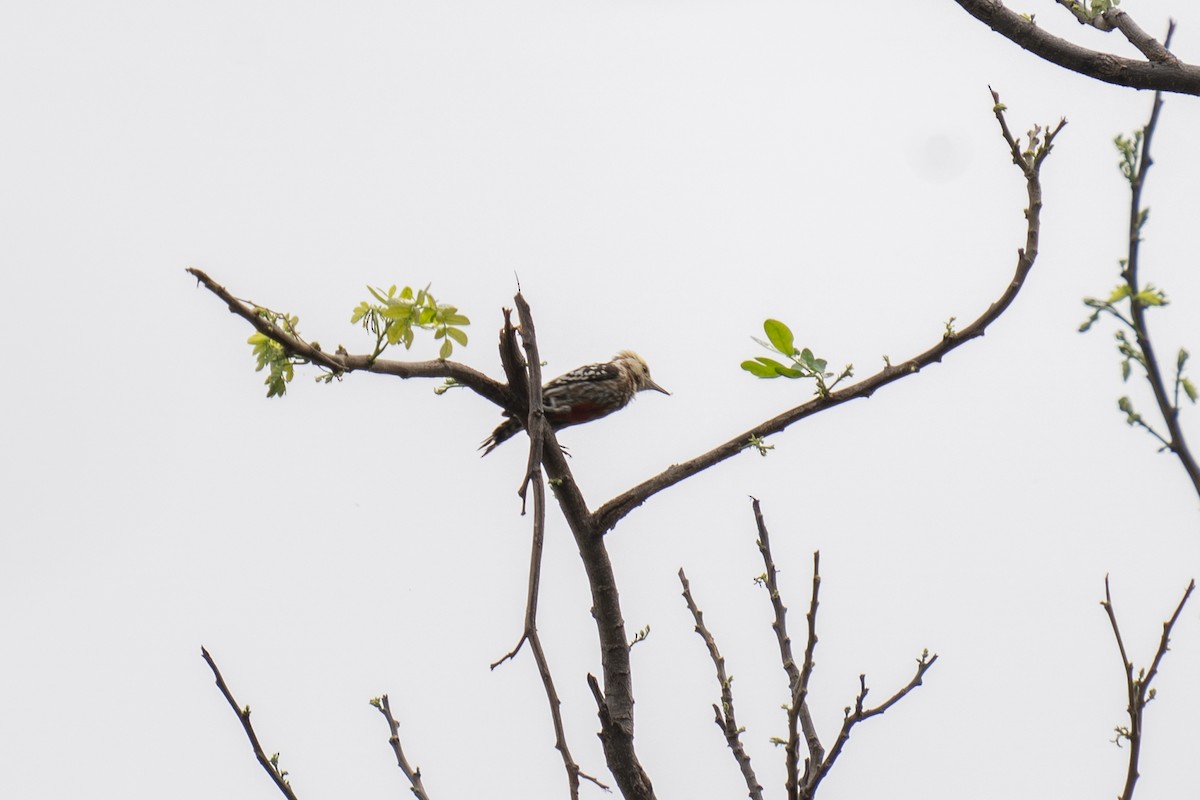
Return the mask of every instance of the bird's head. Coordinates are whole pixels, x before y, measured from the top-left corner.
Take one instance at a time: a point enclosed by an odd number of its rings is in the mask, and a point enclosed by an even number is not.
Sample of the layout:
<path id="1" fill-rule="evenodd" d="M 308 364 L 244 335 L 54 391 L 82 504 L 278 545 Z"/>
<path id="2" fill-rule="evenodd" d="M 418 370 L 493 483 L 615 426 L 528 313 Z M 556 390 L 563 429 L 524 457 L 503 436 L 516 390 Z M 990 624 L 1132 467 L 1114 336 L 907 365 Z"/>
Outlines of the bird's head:
<path id="1" fill-rule="evenodd" d="M 613 360 L 631 373 L 637 391 L 654 390 L 667 395 L 672 394 L 654 382 L 651 377 L 649 368 L 644 359 L 634 352 L 626 350 L 618 353 Z"/>

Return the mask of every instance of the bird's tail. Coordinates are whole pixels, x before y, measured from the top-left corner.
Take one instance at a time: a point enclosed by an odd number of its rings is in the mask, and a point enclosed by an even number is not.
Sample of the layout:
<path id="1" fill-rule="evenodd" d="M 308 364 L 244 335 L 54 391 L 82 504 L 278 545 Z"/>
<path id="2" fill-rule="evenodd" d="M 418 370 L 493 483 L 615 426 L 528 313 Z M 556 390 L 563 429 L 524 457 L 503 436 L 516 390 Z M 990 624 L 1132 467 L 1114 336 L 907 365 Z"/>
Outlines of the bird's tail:
<path id="1" fill-rule="evenodd" d="M 523 425 L 514 417 L 509 417 L 495 429 L 489 437 L 482 442 L 479 449 L 483 450 L 481 457 L 485 456 L 501 444 L 511 438 L 523 429 Z"/>

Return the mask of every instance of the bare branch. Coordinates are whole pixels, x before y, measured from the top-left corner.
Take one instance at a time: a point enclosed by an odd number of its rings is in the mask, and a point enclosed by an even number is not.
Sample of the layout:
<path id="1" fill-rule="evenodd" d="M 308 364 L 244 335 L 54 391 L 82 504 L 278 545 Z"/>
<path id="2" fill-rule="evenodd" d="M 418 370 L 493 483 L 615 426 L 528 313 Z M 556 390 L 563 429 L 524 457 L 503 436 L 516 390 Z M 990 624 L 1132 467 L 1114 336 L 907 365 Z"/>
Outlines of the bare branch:
<path id="1" fill-rule="evenodd" d="M 429 800 L 429 796 L 424 789 L 420 769 L 411 766 L 403 752 L 398 733 L 399 725 L 391 710 L 388 694 L 385 694 L 371 702 L 386 719 L 390 730 L 389 742 L 395 754 L 398 765 L 410 783 L 412 793 L 420 800 Z"/>
<path id="2" fill-rule="evenodd" d="M 752 497 L 752 506 L 758 532 L 757 544 L 765 564 L 763 581 L 768 591 L 774 614 L 772 627 L 776 635 L 783 667 L 788 678 L 789 704 L 787 708 L 788 736 L 786 743 L 787 792 L 789 800 L 795 800 L 814 767 L 824 760 L 824 749 L 816 732 L 807 703 L 808 685 L 815 665 L 814 656 L 817 641 L 816 620 L 820 580 L 819 573 L 819 553 L 814 553 L 814 571 L 810 608 L 807 615 L 808 629 L 803 665 L 797 668 L 786 626 L 786 609 L 778 586 L 777 573 L 770 547 L 769 535 L 758 499 Z M 808 754 L 804 762 L 804 774 L 801 776 L 799 750 L 801 729 L 807 746 Z"/>
<path id="3" fill-rule="evenodd" d="M 651 782 L 636 756 L 633 734 L 633 691 L 629 649 L 614 571 L 603 538 L 596 529 L 594 519 L 573 476 L 552 429 L 543 421 L 541 454 L 551 487 L 575 540 L 587 575 L 593 603 L 592 610 L 600 642 L 604 690 L 596 683 L 593 690 L 596 695 L 601 723 L 600 738 L 604 746 L 606 762 L 625 800 L 653 800 L 654 795 Z M 507 321 L 501 340 L 502 360 L 519 361 L 515 331 Z M 531 315 L 525 305 L 526 322 L 523 316 L 522 328 L 533 331 Z M 518 297 L 518 306 L 524 304 L 523 298 Z M 580 777 L 596 780 L 579 772 Z M 536 347 L 530 355 L 536 359 Z M 596 679 L 589 676 L 590 684 Z"/>
<path id="4" fill-rule="evenodd" d="M 1056 0 L 1071 13 L 1081 25 L 1089 26 L 1103 32 L 1117 30 L 1150 61 L 1175 64 L 1179 64 L 1179 59 L 1169 52 L 1169 43 L 1161 44 L 1147 33 L 1126 12 L 1114 7 L 1099 13 L 1093 12 L 1079 0 Z"/>
<path id="5" fill-rule="evenodd" d="M 941 361 L 946 355 L 972 339 L 983 336 L 986 330 L 1012 303 L 1020 291 L 1037 257 L 1042 203 L 1040 167 L 1052 149 L 1053 141 L 1066 123 L 1063 119 L 1052 129 L 1043 131 L 1036 127 L 1037 137 L 1024 152 L 1008 131 L 1004 118 L 1004 107 L 996 100 L 993 110 L 1001 124 L 1004 137 L 1013 154 L 1014 161 L 1025 177 L 1029 204 L 1025 212 L 1027 222 L 1025 247 L 1019 250 L 1015 273 L 998 299 L 973 322 L 960 331 L 948 331 L 936 345 L 904 362 L 887 366 L 881 371 L 842 390 L 833 391 L 787 411 L 689 460 L 675 464 L 605 503 L 594 514 L 600 531 L 607 532 L 629 513 L 652 496 L 745 450 L 751 441 L 759 441 L 817 413 L 852 400 L 869 397 L 881 388 Z"/>
<path id="6" fill-rule="evenodd" d="M 756 800 L 763 800 L 763 788 L 759 783 L 752 767 L 749 755 L 745 750 L 740 739 L 742 729 L 737 725 L 732 694 L 732 678 L 728 677 L 725 670 L 724 660 L 719 651 L 714 638 L 703 621 L 703 615 L 691 595 L 690 586 L 682 567 L 678 574 L 683 590 L 683 596 L 695 622 L 695 629 L 704 641 L 714 665 L 721 693 L 721 705 L 713 704 L 714 721 L 724 734 L 728 745 L 742 773 L 751 799 Z"/>
<path id="7" fill-rule="evenodd" d="M 542 385 L 535 329 L 529 306 L 519 291 L 515 298 L 521 323 L 520 334 L 525 351 L 528 376 L 511 353 L 512 328 L 508 313 L 501 339 L 501 356 L 511 385 L 525 383 L 528 393 L 528 416 L 526 430 L 530 431 L 530 449 L 526 473 L 519 491 L 522 501 L 522 514 L 527 490 L 532 485 L 534 514 L 526 609 L 522 636 L 512 651 L 491 665 L 492 669 L 516 655 L 524 642 L 529 641 L 549 705 L 555 736 L 555 746 L 560 752 L 568 778 L 569 794 L 572 800 L 578 800 L 581 776 L 606 790 L 610 788 L 597 779 L 581 771 L 570 752 L 561 715 L 561 704 L 537 628 L 537 617 L 546 515 L 545 488 L 542 471 L 543 444 L 548 426 L 545 422 L 542 403 Z"/>
<path id="8" fill-rule="evenodd" d="M 1119 800 L 1132 800 L 1139 774 L 1139 763 L 1143 740 L 1143 726 L 1145 706 L 1156 696 L 1151 684 L 1168 649 L 1171 632 L 1195 586 L 1195 580 L 1190 581 L 1172 616 L 1164 623 L 1160 642 L 1149 669 L 1140 671 L 1134 676 L 1134 666 L 1127 653 L 1113 607 L 1108 575 L 1105 579 L 1105 600 L 1101 601 L 1110 622 L 1118 648 L 1125 676 L 1127 696 L 1127 712 L 1130 721 L 1129 726 L 1116 728 L 1118 745 L 1123 738 L 1130 743 L 1126 780 Z"/>
<path id="9" fill-rule="evenodd" d="M 278 765 L 278 754 L 267 758 L 250 721 L 251 712 L 249 706 L 242 707 L 235 700 L 215 662 L 207 650 L 202 645 L 202 656 L 212 671 L 219 689 L 237 716 L 251 744 L 255 757 L 283 795 L 290 800 L 297 800 L 285 773 Z"/>
<path id="10" fill-rule="evenodd" d="M 1123 12 L 1105 12 L 1099 24 L 1086 15 L 1075 14 L 1080 21 L 1102 30 L 1116 28 L 1150 60 L 1142 61 L 1087 49 L 1049 33 L 1025 16 L 1010 10 L 997 0 L 955 0 L 966 12 L 1014 43 L 1047 61 L 1096 80 L 1137 89 L 1168 91 L 1183 94 L 1200 95 L 1200 66 L 1182 63 L 1145 33 Z"/>
<path id="11" fill-rule="evenodd" d="M 841 754 L 854 726 L 864 720 L 884 713 L 914 689 L 922 684 L 925 673 L 931 668 L 938 658 L 937 654 L 931 655 L 926 650 L 917 661 L 918 666 L 912 680 L 881 704 L 873 708 L 864 708 L 864 702 L 869 691 L 864 674 L 859 676 L 860 690 L 856 698 L 853 710 L 847 706 L 840 732 L 826 759 L 814 773 L 806 792 L 800 796 L 806 800 L 812 797 L 819 785 Z"/>

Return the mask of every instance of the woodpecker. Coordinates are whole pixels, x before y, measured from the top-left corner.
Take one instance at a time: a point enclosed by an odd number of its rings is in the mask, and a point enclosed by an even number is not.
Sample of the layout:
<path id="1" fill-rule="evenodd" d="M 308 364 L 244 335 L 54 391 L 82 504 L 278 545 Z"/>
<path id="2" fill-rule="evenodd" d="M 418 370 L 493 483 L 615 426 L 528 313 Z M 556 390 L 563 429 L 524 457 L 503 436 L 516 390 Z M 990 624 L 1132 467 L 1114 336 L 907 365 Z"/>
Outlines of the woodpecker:
<path id="1" fill-rule="evenodd" d="M 543 406 L 546 419 L 555 431 L 570 426 L 592 421 L 608 415 L 628 405 L 639 391 L 654 390 L 669 395 L 668 391 L 659 386 L 651 379 L 648 364 L 633 351 L 621 351 L 611 361 L 583 366 L 556 378 L 543 386 Z M 506 418 L 480 446 L 485 456 L 524 428 L 524 421 L 505 412 Z"/>

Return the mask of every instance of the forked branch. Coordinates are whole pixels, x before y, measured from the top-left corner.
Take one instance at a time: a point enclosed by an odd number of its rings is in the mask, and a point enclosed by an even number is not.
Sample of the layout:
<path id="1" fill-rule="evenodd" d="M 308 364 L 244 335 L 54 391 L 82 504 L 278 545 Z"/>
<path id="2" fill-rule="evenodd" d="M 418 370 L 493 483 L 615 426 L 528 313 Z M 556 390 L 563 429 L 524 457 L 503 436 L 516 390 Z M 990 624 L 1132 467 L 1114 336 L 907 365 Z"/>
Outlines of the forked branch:
<path id="1" fill-rule="evenodd" d="M 1147 58 L 1139 60 L 1085 48 L 1049 33 L 1030 17 L 1011 10 L 998 0 L 955 0 L 966 12 L 1014 43 L 1045 60 L 1085 76 L 1104 82 L 1137 89 L 1166 91 L 1200 96 L 1200 66 L 1183 63 L 1139 27 L 1125 12 L 1113 8 L 1098 14 L 1087 9 L 1085 1 L 1057 0 L 1061 4 L 1068 7 L 1080 22 L 1102 31 L 1117 30 Z"/>
<path id="2" fill-rule="evenodd" d="M 814 567 L 803 664 L 797 666 L 792 655 L 791 640 L 786 629 L 786 610 L 779 592 L 777 572 L 759 502 L 755 498 L 753 506 L 759 536 L 758 544 L 767 571 L 756 581 L 768 589 L 774 616 L 772 626 L 779 644 L 780 656 L 789 685 L 789 702 L 787 708 L 788 739 L 773 739 L 774 743 L 785 746 L 786 776 L 785 786 L 788 800 L 811 800 L 842 752 L 854 726 L 867 719 L 884 713 L 922 683 L 925 674 L 938 659 L 924 650 L 918 661 L 917 669 L 910 682 L 878 706 L 868 707 L 864 704 L 868 693 L 865 675 L 859 675 L 860 689 L 853 707 L 846 707 L 842 727 L 831 749 L 826 753 L 820 741 L 808 711 L 809 682 L 815 667 L 814 655 L 817 638 L 816 618 L 821 580 L 819 570 L 819 552 L 814 553 Z M 727 742 L 743 774 L 751 798 L 761 798 L 762 792 L 740 740 L 741 729 L 736 726 L 731 687 L 732 680 L 725 672 L 724 660 L 693 599 L 688 581 L 682 569 L 679 573 L 685 599 L 714 664 L 721 689 L 721 706 L 714 705 L 715 721 L 725 734 Z M 802 771 L 800 764 L 801 732 L 807 749 Z"/>
<path id="3" fill-rule="evenodd" d="M 1135 676 L 1134 666 L 1127 653 L 1113 607 L 1108 576 L 1105 580 L 1105 598 L 1101 603 L 1109 619 L 1120 656 L 1125 677 L 1129 726 L 1117 726 L 1115 742 L 1119 745 L 1122 740 L 1129 742 L 1128 766 L 1125 783 L 1119 800 L 1132 800 L 1139 774 L 1139 763 L 1143 742 L 1143 732 L 1144 712 L 1147 704 L 1156 696 L 1151 684 L 1168 649 L 1171 632 L 1195 586 L 1195 580 L 1190 581 L 1173 614 L 1163 625 L 1161 639 L 1149 669 L 1140 669 Z"/>
<path id="4" fill-rule="evenodd" d="M 522 634 L 513 650 L 491 665 L 491 669 L 516 656 L 525 641 L 529 643 L 544 687 L 555 735 L 555 746 L 560 752 L 568 779 L 569 797 L 578 800 L 580 779 L 587 779 L 606 791 L 609 787 L 594 777 L 582 771 L 571 755 L 561 714 L 561 704 L 537 628 L 537 618 L 546 517 L 545 486 L 542 470 L 544 444 L 548 435 L 552 446 L 558 448 L 553 432 L 546 423 L 543 410 L 541 371 L 534 324 L 530 308 L 522 295 L 517 293 L 515 300 L 521 322 L 520 336 L 525 353 L 523 361 L 515 355 L 515 337 L 507 311 L 501 342 L 501 356 L 510 385 L 525 387 L 528 392 L 528 414 L 526 428 L 529 433 L 530 446 L 526 472 L 519 490 L 523 514 L 527 490 L 532 487 L 534 508 L 526 609 Z"/>

